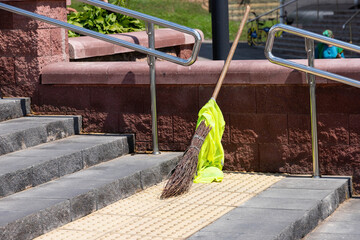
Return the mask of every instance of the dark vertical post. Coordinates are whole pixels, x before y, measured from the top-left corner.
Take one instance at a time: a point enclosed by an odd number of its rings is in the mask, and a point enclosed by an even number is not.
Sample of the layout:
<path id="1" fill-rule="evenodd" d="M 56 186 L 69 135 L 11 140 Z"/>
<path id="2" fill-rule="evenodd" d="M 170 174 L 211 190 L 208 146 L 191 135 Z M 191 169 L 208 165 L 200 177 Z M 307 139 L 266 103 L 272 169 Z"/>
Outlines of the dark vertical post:
<path id="1" fill-rule="evenodd" d="M 230 46 L 229 39 L 229 33 L 228 0 L 211 0 L 212 2 L 211 6 L 212 24 L 212 32 L 213 60 L 225 60 L 229 51 Z"/>
<path id="2" fill-rule="evenodd" d="M 316 100 L 316 96 L 315 92 L 316 86 L 316 80 L 315 75 L 307 73 L 306 72 L 306 77 L 308 84 L 309 82 L 310 101 L 310 105 L 311 125 L 312 145 L 312 149 L 313 169 L 313 177 L 316 178 L 320 178 L 320 174 L 318 158 L 318 144 L 317 131 Z M 314 66 L 314 40 L 306 38 L 305 39 L 305 47 L 307 54 L 308 62 L 308 66 L 313 68 Z"/>

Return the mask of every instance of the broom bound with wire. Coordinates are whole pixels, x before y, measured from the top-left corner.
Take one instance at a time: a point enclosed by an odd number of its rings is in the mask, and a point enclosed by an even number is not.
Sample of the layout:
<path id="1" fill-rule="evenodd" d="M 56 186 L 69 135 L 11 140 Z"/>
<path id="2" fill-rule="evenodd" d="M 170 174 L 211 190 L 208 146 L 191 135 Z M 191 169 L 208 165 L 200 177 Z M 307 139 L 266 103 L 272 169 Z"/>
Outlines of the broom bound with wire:
<path id="1" fill-rule="evenodd" d="M 209 132 L 210 132 L 211 128 L 206 126 L 204 121 L 202 121 L 199 126 L 196 130 L 194 134 L 190 145 L 177 165 L 173 173 L 169 179 L 162 193 L 161 198 L 168 198 L 174 196 L 180 195 L 185 192 L 186 192 L 190 189 L 195 172 L 197 167 L 198 159 L 199 152 L 205 139 Z"/>
<path id="2" fill-rule="evenodd" d="M 231 48 L 212 96 L 209 102 L 200 110 L 199 115 L 198 126 L 192 139 L 190 145 L 177 165 L 165 186 L 160 197 L 162 199 L 180 195 L 188 191 L 192 185 L 198 165 L 199 153 L 202 152 L 220 152 L 223 156 L 223 149 L 221 143 L 221 139 L 225 123 L 221 112 L 216 103 L 216 99 L 226 74 L 235 51 L 246 21 L 250 11 L 250 6 L 247 4 L 245 13 L 234 41 Z M 202 148 L 205 140 L 209 133 L 216 136 L 219 141 L 219 146 L 214 146 L 216 147 L 222 148 L 219 150 L 210 145 L 211 151 L 203 151 Z M 213 129 L 211 128 L 207 118 L 203 116 L 201 116 L 204 111 L 208 111 L 209 108 L 215 112 L 218 111 L 220 116 L 212 124 Z M 210 110 L 206 115 L 208 116 L 212 114 Z M 220 124 L 222 126 L 216 126 L 216 124 Z M 221 170 L 217 169 L 222 174 Z M 214 127 L 222 129 L 215 129 Z"/>

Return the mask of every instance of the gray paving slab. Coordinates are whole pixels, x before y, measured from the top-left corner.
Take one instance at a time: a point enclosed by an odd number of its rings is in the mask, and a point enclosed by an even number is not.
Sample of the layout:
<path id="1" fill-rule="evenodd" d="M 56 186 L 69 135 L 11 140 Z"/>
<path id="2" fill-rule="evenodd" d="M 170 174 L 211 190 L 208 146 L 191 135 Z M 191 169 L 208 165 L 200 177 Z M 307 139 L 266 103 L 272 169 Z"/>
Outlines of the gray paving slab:
<path id="1" fill-rule="evenodd" d="M 248 240 L 260 240 L 258 239 L 265 240 L 269 240 L 273 239 L 273 235 L 263 235 L 255 233 L 251 234 L 242 234 L 236 233 L 230 232 L 232 233 L 216 232 L 198 232 L 192 236 L 191 239 L 202 240 L 218 240 L 222 239 L 231 240 L 243 240 L 241 239 Z"/>
<path id="2" fill-rule="evenodd" d="M 40 145 L 20 151 L 0 156 L 0 163 L 2 167 L 0 170 L 0 196 L 6 196 L 23 190 L 30 186 L 33 187 L 44 183 L 68 174 L 73 173 L 85 168 L 129 153 L 128 137 L 120 135 L 77 135 L 68 138 Z"/>
<path id="3" fill-rule="evenodd" d="M 337 211 L 330 216 L 323 222 L 312 232 L 303 239 L 310 240 L 327 239 L 331 240 L 336 239 L 360 239 L 360 208 L 360 198 L 353 198 L 346 201 L 339 207 Z"/>
<path id="4" fill-rule="evenodd" d="M 38 236 L 47 231 L 79 218 L 119 200 L 157 183 L 166 178 L 171 169 L 173 169 L 183 153 L 164 152 L 159 155 L 136 154 L 123 156 L 110 161 L 101 163 L 97 165 L 63 177 L 27 190 L 13 194 L 10 196 L 0 199 L 0 240 L 17 239 L 31 239 L 31 237 Z M 48 221 L 44 221 L 44 214 L 46 219 L 51 219 Z"/>
<path id="5" fill-rule="evenodd" d="M 273 240 L 288 239 L 300 239 L 313 230 L 318 224 L 321 221 L 331 214 L 344 200 L 350 196 L 349 183 L 351 178 L 325 178 L 317 179 L 302 177 L 286 177 L 269 188 L 228 213 L 219 219 L 199 231 L 187 239 L 254 239 L 258 240 L 269 239 Z"/>
<path id="6" fill-rule="evenodd" d="M 338 212 L 344 213 L 347 212 L 355 213 L 357 214 L 355 215 L 360 214 L 360 199 L 359 197 L 355 197 L 351 199 L 350 199 L 344 203 L 341 207 Z"/>
<path id="7" fill-rule="evenodd" d="M 360 233 L 359 222 L 354 222 L 356 221 L 351 222 L 347 221 L 346 222 L 340 221 L 329 221 L 325 223 L 316 228 L 316 232 L 319 233 L 326 233 L 333 234 L 331 233 L 341 234 L 345 234 L 349 233 L 359 235 L 360 237 Z"/>
<path id="8" fill-rule="evenodd" d="M 325 190 L 329 189 L 332 190 L 337 187 L 343 185 L 343 177 L 324 177 L 317 179 L 318 178 L 300 177 L 288 177 L 286 181 L 281 181 L 273 185 L 272 188 L 291 189 L 310 189 L 321 190 Z M 347 176 L 344 178 L 348 180 Z"/>
<path id="9" fill-rule="evenodd" d="M 30 114 L 30 98 L 9 98 L 1 99 L 0 97 L 0 121 L 2 121 L 10 119 L 19 118 L 27 115 Z"/>
<path id="10" fill-rule="evenodd" d="M 321 199 L 327 196 L 331 191 L 330 189 L 325 190 L 319 189 L 321 190 L 313 189 L 283 189 L 279 188 L 275 187 L 270 190 L 272 191 L 265 191 L 262 195 L 262 197 L 275 198 L 299 199 L 306 199 L 308 200 L 315 199 L 315 200 L 320 198 Z"/>
<path id="11" fill-rule="evenodd" d="M 306 210 L 290 209 L 275 209 L 267 208 L 269 209 L 263 208 L 251 208 L 243 206 L 241 206 L 228 213 L 225 217 L 227 219 L 236 221 L 241 219 L 262 222 L 286 222 L 298 219 L 300 217 L 306 212 Z M 257 217 L 261 215 L 260 219 Z"/>
<path id="12" fill-rule="evenodd" d="M 346 210 L 342 209 L 335 212 L 331 215 L 327 221 L 346 222 L 352 222 L 352 221 L 360 223 L 360 209 L 354 207 L 351 211 L 351 209 Z"/>
<path id="13" fill-rule="evenodd" d="M 277 197 L 272 198 L 264 197 L 260 196 L 261 194 L 260 195 L 255 197 L 249 201 L 245 202 L 243 206 L 242 207 L 260 208 L 281 209 L 286 209 L 303 210 L 308 209 L 319 202 L 319 200 L 315 199 L 297 199 L 291 198 L 293 199 Z"/>
<path id="14" fill-rule="evenodd" d="M 308 237 L 304 239 L 307 240 L 358 240 L 360 239 L 360 235 L 354 234 L 356 235 L 348 234 L 328 233 L 314 233 L 316 234 L 312 234 L 311 237 Z"/>
<path id="15" fill-rule="evenodd" d="M 80 132 L 80 121 L 81 117 L 77 116 L 70 116 L 62 117 L 26 117 L 0 122 L 0 155 L 1 155 L 20 150 L 55 140 L 64 138 L 76 134 Z"/>

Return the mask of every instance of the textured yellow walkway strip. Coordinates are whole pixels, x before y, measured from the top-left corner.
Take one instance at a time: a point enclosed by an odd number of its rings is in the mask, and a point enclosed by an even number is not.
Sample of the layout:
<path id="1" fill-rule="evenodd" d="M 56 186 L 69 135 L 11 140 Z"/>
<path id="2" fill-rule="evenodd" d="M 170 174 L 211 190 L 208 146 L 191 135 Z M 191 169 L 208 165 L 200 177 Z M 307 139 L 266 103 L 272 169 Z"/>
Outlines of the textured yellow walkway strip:
<path id="1" fill-rule="evenodd" d="M 149 188 L 130 197 L 119 201 L 100 210 L 39 237 L 35 240 L 102 240 L 139 239 L 144 240 L 149 239 L 153 240 L 160 239 L 183 239 L 190 236 L 199 230 L 267 188 L 282 178 L 281 176 L 263 174 L 247 173 L 225 173 L 224 179 L 222 183 L 200 184 L 193 184 L 190 192 L 179 197 L 164 200 L 160 200 L 159 197 L 164 186 L 165 182 Z"/>

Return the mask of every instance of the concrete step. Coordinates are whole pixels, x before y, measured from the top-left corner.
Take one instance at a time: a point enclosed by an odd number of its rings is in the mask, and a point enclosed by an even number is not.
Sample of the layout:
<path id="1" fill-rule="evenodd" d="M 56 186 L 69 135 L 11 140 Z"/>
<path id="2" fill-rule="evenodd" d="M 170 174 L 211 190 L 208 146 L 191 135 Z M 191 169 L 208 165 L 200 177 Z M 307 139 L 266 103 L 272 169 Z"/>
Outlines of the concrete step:
<path id="1" fill-rule="evenodd" d="M 307 57 L 305 50 L 305 48 L 304 39 L 292 37 L 287 36 L 287 37 L 275 39 L 274 43 L 273 52 L 276 54 L 278 54 L 293 55 L 295 59 L 298 58 L 302 59 Z M 359 58 L 360 54 L 346 50 L 344 51 L 345 57 L 346 58 Z M 317 42 L 316 44 L 315 42 L 315 48 L 316 46 Z"/>
<path id="2" fill-rule="evenodd" d="M 278 41 L 274 42 L 274 47 L 279 48 L 287 50 L 297 50 L 297 51 L 306 53 L 305 50 L 305 46 L 304 41 L 301 45 L 301 41 L 292 41 L 294 42 L 288 41 Z"/>
<path id="3" fill-rule="evenodd" d="M 19 239 L 27 240 L 38 236 L 58 227 L 75 220 L 118 200 L 129 196 L 139 191 L 162 181 L 175 166 L 182 154 L 183 153 L 168 153 L 164 152 L 159 155 L 143 155 L 139 154 L 123 156 L 80 171 L 24 191 L 0 199 L 0 240 Z"/>
<path id="4" fill-rule="evenodd" d="M 275 3 L 279 4 L 280 3 L 276 0 L 251 0 L 250 4 L 256 4 L 263 3 L 261 4 Z M 241 1 L 237 0 L 229 0 L 229 2 L 228 0 L 229 4 L 240 4 Z"/>
<path id="5" fill-rule="evenodd" d="M 256 10 L 263 10 L 268 9 L 270 10 L 279 6 L 279 2 L 269 2 L 263 3 L 259 2 L 261 3 L 252 3 L 250 4 L 251 8 L 251 10 L 256 12 L 258 14 Z M 237 3 L 229 3 L 229 10 L 232 10 L 239 9 L 243 8 L 243 5 L 240 5 L 239 2 Z"/>
<path id="6" fill-rule="evenodd" d="M 304 38 L 299 37 L 295 35 L 285 34 L 280 38 L 276 38 L 274 42 L 275 44 L 282 43 L 290 43 L 296 45 L 300 45 L 305 46 L 305 42 Z M 349 42 L 350 39 L 349 34 L 337 34 L 335 31 L 335 39 L 346 42 Z M 352 38 L 354 44 L 359 45 L 356 43 L 360 43 L 360 34 L 355 34 L 357 35 L 353 35 Z M 302 28 L 305 30 L 316 33 L 321 35 L 321 32 L 314 31 L 314 29 L 306 29 Z"/>
<path id="7" fill-rule="evenodd" d="M 43 144 L 24 150 L 0 156 L 0 198 L 44 183 L 63 176 L 97 164 L 102 162 L 107 161 L 126 154 L 133 150 L 134 142 L 133 135 L 123 136 L 122 135 L 77 135 L 60 140 Z"/>
<path id="8" fill-rule="evenodd" d="M 206 227 L 197 232 L 188 239 L 194 240 L 203 239 L 229 239 L 266 240 L 295 239 L 301 239 L 310 232 L 322 221 L 335 211 L 340 204 L 350 196 L 351 179 L 344 177 L 332 177 L 316 179 L 304 177 L 289 177 L 281 180 L 273 185 L 269 188 L 223 216 Z"/>
<path id="9" fill-rule="evenodd" d="M 305 50 L 295 49 L 295 48 L 280 46 L 282 47 L 273 47 L 273 51 L 272 51 L 275 56 L 278 56 L 283 58 L 292 59 L 306 59 L 307 57 Z"/>
<path id="10" fill-rule="evenodd" d="M 334 34 L 336 39 L 346 42 L 350 42 L 349 26 L 344 31 L 341 26 L 351 17 L 356 10 L 352 9 L 346 9 L 351 6 L 340 4 L 338 5 L 328 5 L 320 6 L 320 10 L 321 9 L 327 13 L 317 18 L 316 13 L 317 6 L 316 5 L 312 7 L 310 6 L 303 10 L 309 13 L 309 11 L 314 11 L 314 14 L 299 14 L 303 16 L 301 19 L 301 28 L 306 30 L 312 32 L 320 34 L 326 29 L 331 29 Z M 353 21 L 352 26 L 352 43 L 356 45 L 360 45 L 360 33 L 359 28 L 360 18 L 356 17 Z M 281 42 L 285 42 L 287 40 L 288 43 L 296 44 L 304 46 L 304 42 L 300 43 L 294 39 L 291 35 L 284 34 Z M 360 55 L 346 51 L 345 52 L 345 57 L 360 57 Z M 298 49 L 298 47 L 293 46 L 293 48 Z M 275 45 L 279 46 L 277 42 Z M 296 26 L 295 22 L 294 24 L 295 28 Z M 293 14 L 292 12 L 292 17 L 294 17 Z"/>
<path id="11" fill-rule="evenodd" d="M 39 144 L 61 139 L 79 133 L 81 129 L 81 116 L 29 116 L 0 122 L 0 155 L 1 155 L 35 146 Z"/>
<path id="12" fill-rule="evenodd" d="M 27 115 L 30 114 L 30 99 L 28 98 L 9 98 L 1 99 L 0 97 L 0 122 L 6 120 L 17 118 L 19 118 Z"/>

